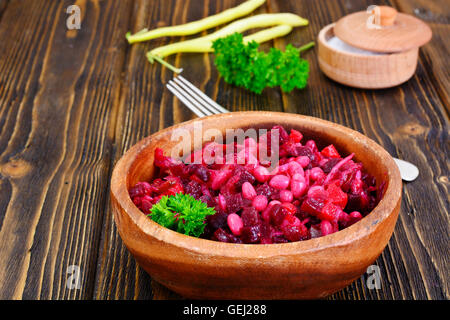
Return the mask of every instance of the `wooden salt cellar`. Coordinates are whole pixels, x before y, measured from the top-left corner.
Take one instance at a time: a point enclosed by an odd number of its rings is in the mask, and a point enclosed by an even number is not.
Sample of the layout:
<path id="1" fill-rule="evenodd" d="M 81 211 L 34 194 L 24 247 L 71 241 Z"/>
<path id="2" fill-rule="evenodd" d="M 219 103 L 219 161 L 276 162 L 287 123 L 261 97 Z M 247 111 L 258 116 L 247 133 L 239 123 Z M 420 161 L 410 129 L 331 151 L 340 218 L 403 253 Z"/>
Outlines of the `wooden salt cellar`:
<path id="1" fill-rule="evenodd" d="M 418 58 L 418 48 L 430 40 L 432 35 L 431 29 L 422 21 L 410 15 L 398 13 L 396 9 L 386 6 L 375 6 L 373 10 L 357 12 L 344 17 L 334 23 L 323 28 L 318 35 L 318 47 L 319 65 L 322 71 L 330 78 L 340 83 L 354 87 L 370 89 L 375 89 L 392 87 L 405 82 L 411 78 L 415 72 Z M 356 53 L 335 48 L 327 42 L 335 36 L 352 47 L 368 51 L 375 54 Z"/>

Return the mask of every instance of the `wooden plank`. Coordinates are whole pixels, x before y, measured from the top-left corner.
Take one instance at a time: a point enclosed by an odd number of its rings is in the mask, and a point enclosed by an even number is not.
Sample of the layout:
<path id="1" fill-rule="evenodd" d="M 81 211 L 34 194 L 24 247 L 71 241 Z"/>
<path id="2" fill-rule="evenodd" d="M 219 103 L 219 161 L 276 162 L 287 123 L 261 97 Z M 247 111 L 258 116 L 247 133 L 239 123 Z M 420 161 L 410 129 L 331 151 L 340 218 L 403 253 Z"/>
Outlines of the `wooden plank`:
<path id="1" fill-rule="evenodd" d="M 0 299 L 82 299 L 92 297 L 97 254 L 111 162 L 112 144 L 120 90 L 120 77 L 127 48 L 123 40 L 131 10 L 131 1 L 23 1 L 10 1 L 0 21 L 0 190 L 0 288 Z M 68 31 L 66 27 L 66 8 L 73 4 L 79 5 L 82 13 L 81 29 Z M 67 269 L 71 265 L 80 266 L 81 288 L 71 290 L 66 287 Z"/>
<path id="2" fill-rule="evenodd" d="M 440 299 L 449 297 L 449 281 L 445 271 L 449 258 L 442 254 L 442 248 L 447 248 L 448 222 L 448 169 L 448 119 L 439 92 L 434 89 L 435 82 L 430 77 L 422 58 L 419 62 L 417 72 L 410 81 L 399 87 L 382 90 L 362 90 L 345 87 L 326 78 L 319 70 L 315 51 L 303 55 L 311 64 L 311 76 L 307 90 L 282 95 L 285 111 L 316 116 L 342 124 L 360 131 L 384 146 L 392 155 L 415 163 L 420 169 L 419 180 L 404 185 L 402 208 L 399 220 L 394 234 L 388 246 L 376 263 L 382 269 L 382 290 L 368 290 L 363 278 L 331 298 L 398 299 Z M 275 11 L 283 11 L 294 12 L 311 20 L 310 26 L 304 30 L 292 34 L 275 42 L 281 47 L 290 42 L 300 45 L 315 37 L 324 26 L 351 12 L 364 10 L 372 3 L 368 1 L 351 2 L 345 1 L 271 1 Z"/>
<path id="3" fill-rule="evenodd" d="M 9 1 L 10 0 L 0 0 L 0 21 L 2 16 L 2 15 L 6 8 Z"/>
<path id="4" fill-rule="evenodd" d="M 431 27 L 433 34 L 432 40 L 420 49 L 420 58 L 428 75 L 431 80 L 448 112 L 450 112 L 450 70 L 447 57 L 450 55 L 450 7 L 448 1 L 443 0 L 437 1 L 413 0 L 393 0 L 399 11 L 410 14 L 426 22 Z"/>

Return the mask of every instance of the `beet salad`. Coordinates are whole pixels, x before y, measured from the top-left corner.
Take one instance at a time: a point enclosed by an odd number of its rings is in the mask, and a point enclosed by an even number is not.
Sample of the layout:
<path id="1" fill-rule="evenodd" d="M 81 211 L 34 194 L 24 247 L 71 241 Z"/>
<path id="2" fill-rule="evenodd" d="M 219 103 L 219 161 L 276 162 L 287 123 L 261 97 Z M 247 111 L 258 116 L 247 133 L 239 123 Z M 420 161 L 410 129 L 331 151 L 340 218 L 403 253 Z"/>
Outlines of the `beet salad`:
<path id="1" fill-rule="evenodd" d="M 372 211 L 382 197 L 383 185 L 377 186 L 374 177 L 365 171 L 362 164 L 355 161 L 353 154 L 341 155 L 332 144 L 320 150 L 314 140 L 303 141 L 302 133 L 293 129 L 288 132 L 282 126 L 276 126 L 258 139 L 248 138 L 241 144 L 234 142 L 232 154 L 223 152 L 228 149 L 226 144 L 210 143 L 181 161 L 165 155 L 161 149 L 155 149 L 154 164 L 156 168 L 154 181 L 141 181 L 129 189 L 130 197 L 136 206 L 150 218 L 164 226 L 184 234 L 217 241 L 233 243 L 264 244 L 294 242 L 328 235 L 343 229 L 357 222 Z M 274 144 L 269 133 L 275 130 L 278 132 L 279 162 L 275 165 L 259 157 L 258 151 L 263 140 L 269 147 Z M 200 163 L 192 163 L 194 154 L 198 154 L 202 155 L 208 153 L 211 157 L 223 156 L 223 161 L 208 162 L 201 157 Z"/>

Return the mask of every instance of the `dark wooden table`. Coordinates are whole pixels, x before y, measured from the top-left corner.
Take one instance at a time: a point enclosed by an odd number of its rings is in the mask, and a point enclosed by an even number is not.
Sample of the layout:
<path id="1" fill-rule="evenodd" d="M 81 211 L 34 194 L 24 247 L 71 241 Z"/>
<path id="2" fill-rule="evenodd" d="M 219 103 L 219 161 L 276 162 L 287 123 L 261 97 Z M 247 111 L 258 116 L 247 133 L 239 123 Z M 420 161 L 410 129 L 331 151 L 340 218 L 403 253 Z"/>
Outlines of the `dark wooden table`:
<path id="1" fill-rule="evenodd" d="M 158 65 L 150 65 L 144 56 L 147 50 L 180 39 L 163 38 L 131 46 L 124 39 L 125 32 L 192 21 L 239 4 L 242 0 L 157 0 L 127 1 L 0 0 L 0 299 L 168 299 L 180 297 L 155 282 L 140 268 L 124 246 L 114 225 L 109 204 L 109 181 L 114 164 L 127 149 L 142 138 L 163 128 L 195 117 L 163 86 L 174 74 Z M 179 54 L 167 60 L 184 68 L 184 75 L 210 96 L 231 110 L 271 110 L 305 114 L 333 121 L 360 131 L 384 146 L 392 155 L 415 163 L 421 169 L 417 181 L 404 184 L 401 213 L 391 240 L 376 262 L 381 272 L 381 289 L 369 289 L 366 284 L 367 274 L 330 299 L 449 299 L 449 170 L 448 120 L 450 87 L 449 78 L 450 8 L 449 1 L 391 0 L 375 2 L 391 5 L 401 11 L 423 19 L 433 30 L 433 41 L 421 48 L 417 72 L 411 80 L 399 87 L 383 90 L 358 90 L 340 85 L 326 78 L 318 68 L 316 48 L 305 53 L 304 58 L 310 61 L 311 70 L 308 88 L 285 95 L 279 89 L 266 90 L 260 96 L 226 84 L 218 76 L 210 54 Z M 263 46 L 284 47 L 288 42 L 298 46 L 315 39 L 321 28 L 346 14 L 365 9 L 373 1 L 329 0 L 271 0 L 255 12 L 294 12 L 310 20 L 310 26 L 295 29 L 291 34 Z M 68 30 L 66 7 L 76 3 L 82 11 L 81 30 Z M 80 284 L 79 289 L 67 287 L 71 265 L 79 266 Z"/>

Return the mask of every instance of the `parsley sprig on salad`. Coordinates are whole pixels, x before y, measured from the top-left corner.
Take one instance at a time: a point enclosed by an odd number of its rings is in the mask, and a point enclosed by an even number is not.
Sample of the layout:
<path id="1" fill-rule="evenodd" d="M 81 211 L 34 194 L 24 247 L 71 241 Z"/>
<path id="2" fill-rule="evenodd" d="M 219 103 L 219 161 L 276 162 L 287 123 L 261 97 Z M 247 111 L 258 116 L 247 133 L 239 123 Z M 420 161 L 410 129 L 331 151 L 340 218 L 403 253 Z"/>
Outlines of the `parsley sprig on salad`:
<path id="1" fill-rule="evenodd" d="M 151 209 L 151 213 L 148 215 L 152 220 L 165 227 L 184 234 L 196 237 L 198 237 L 204 232 L 206 216 L 215 214 L 214 208 L 209 207 L 204 202 L 197 200 L 189 194 L 183 194 L 179 193 L 171 196 L 163 196 L 158 203 L 154 204 Z"/>

